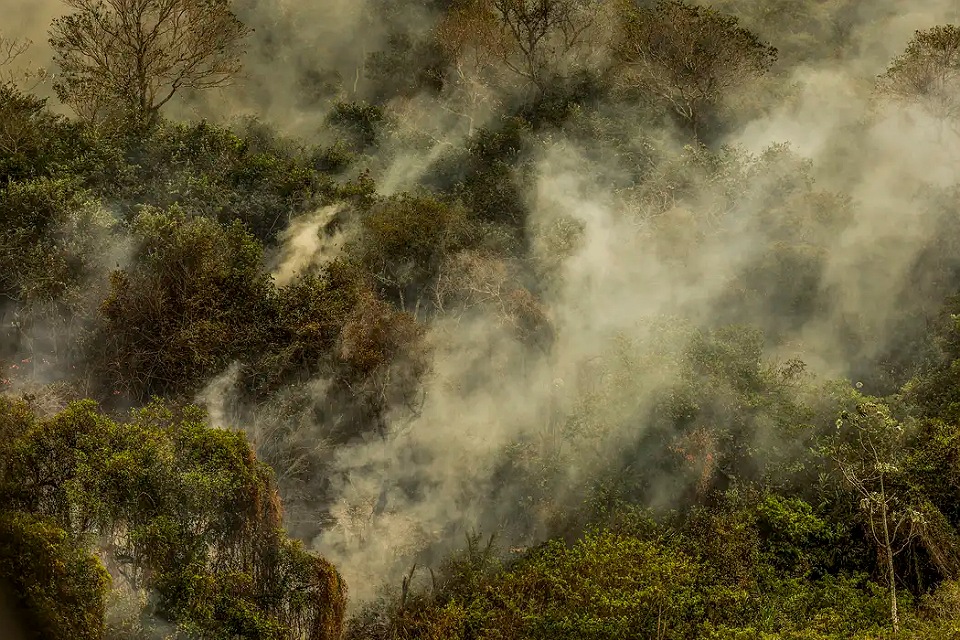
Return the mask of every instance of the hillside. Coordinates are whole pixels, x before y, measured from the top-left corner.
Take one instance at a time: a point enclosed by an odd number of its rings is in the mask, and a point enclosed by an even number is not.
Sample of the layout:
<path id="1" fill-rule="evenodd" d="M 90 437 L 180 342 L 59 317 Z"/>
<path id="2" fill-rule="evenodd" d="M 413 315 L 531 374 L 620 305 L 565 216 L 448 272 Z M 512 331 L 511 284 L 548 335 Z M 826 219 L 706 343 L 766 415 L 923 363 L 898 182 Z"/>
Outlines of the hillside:
<path id="1" fill-rule="evenodd" d="M 960 638 L 960 8 L 947 1 L 840 0 L 687 2 L 631 0 L 270 0 L 50 0 L 29 9 L 1 0 L 0 103 L 0 601 L 23 639 L 668 639 Z"/>

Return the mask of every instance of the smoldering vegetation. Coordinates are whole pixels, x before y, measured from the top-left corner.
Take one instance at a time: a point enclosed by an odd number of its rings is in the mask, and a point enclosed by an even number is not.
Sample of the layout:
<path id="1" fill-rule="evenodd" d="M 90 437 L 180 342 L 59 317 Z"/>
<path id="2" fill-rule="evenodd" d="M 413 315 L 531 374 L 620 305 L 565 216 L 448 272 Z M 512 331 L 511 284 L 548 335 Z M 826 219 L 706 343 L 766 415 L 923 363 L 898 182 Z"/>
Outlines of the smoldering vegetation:
<path id="1" fill-rule="evenodd" d="M 954 592 L 960 560 L 952 437 L 960 236 L 957 215 L 960 149 L 960 45 L 958 8 L 945 0 L 902 3 L 853 0 L 694 3 L 555 0 L 236 3 L 232 10 L 248 28 L 240 74 L 225 88 L 180 91 L 149 132 L 58 114 L 63 108 L 9 82 L 0 87 L 0 384 L 42 420 L 87 397 L 115 420 L 152 402 L 202 406 L 211 427 L 242 430 L 282 496 L 285 531 L 334 565 L 349 587 L 350 637 L 480 637 L 494 629 L 527 629 L 518 638 L 593 632 L 599 637 L 706 637 L 709 630 L 760 626 L 762 614 L 723 599 L 761 601 L 764 590 L 807 603 L 762 630 L 789 634 L 797 624 L 849 637 L 891 624 L 885 588 L 900 587 L 905 625 L 957 618 Z M 529 622 L 531 584 L 566 595 L 587 587 L 557 582 L 624 564 L 672 596 L 615 607 L 586 594 L 561 606 L 595 612 L 595 622 Z M 891 449 L 886 493 L 851 482 L 851 435 L 874 428 L 910 440 Z M 196 613 L 167 609 L 141 593 L 147 616 L 179 624 Z M 735 612 L 705 622 L 683 614 L 688 586 L 700 608 Z M 884 526 L 895 519 L 904 538 L 873 543 L 881 502 Z M 17 13 L 26 39 L 46 40 L 34 10 Z M 812 586 L 801 597 L 764 573 L 768 567 Z M 887 566 L 884 554 L 903 543 L 905 551 Z M 321 606 L 309 621 L 331 620 Z"/>

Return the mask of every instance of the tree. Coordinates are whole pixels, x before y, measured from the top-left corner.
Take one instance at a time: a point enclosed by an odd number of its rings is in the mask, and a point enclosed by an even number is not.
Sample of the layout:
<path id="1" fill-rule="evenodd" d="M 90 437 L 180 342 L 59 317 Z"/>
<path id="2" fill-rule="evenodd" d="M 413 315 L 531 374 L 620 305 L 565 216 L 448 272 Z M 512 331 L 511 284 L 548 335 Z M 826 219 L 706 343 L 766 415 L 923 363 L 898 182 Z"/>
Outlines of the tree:
<path id="1" fill-rule="evenodd" d="M 11 322 L 5 332 L 5 347 L 19 350 L 20 357 L 62 359 L 73 351 L 80 333 L 78 321 L 93 314 L 97 303 L 94 284 L 103 273 L 102 258 L 109 254 L 112 238 L 113 218 L 104 211 L 92 193 L 79 187 L 75 180 L 40 178 L 7 183 L 0 191 L 0 305 L 9 304 Z"/>
<path id="2" fill-rule="evenodd" d="M 473 135 L 476 120 L 485 104 L 494 102 L 495 83 L 497 78 L 498 47 L 493 39 L 494 27 L 492 14 L 482 11 L 479 2 L 470 2 L 454 7 L 440 18 L 434 34 L 439 47 L 450 60 L 450 69 L 445 88 L 450 99 L 445 107 L 468 122 L 468 135 Z"/>
<path id="3" fill-rule="evenodd" d="M 346 601 L 346 587 L 336 569 L 322 557 L 307 552 L 300 543 L 289 539 L 282 528 L 281 507 L 271 471 L 259 461 L 242 432 L 211 428 L 196 406 L 173 411 L 158 401 L 133 413 L 129 422 L 119 424 L 101 413 L 92 401 L 76 402 L 55 416 L 40 420 L 23 405 L 0 398 L 0 416 L 15 414 L 14 420 L 0 420 L 0 432 L 14 437 L 1 443 L 0 498 L 11 515 L 0 516 L 0 577 L 15 582 L 30 613 L 46 625 L 42 638 L 100 638 L 103 625 L 103 596 L 111 576 L 116 587 L 137 595 L 152 591 L 155 596 L 149 606 L 158 619 L 178 623 L 189 637 L 331 640 L 340 636 Z"/>
<path id="4" fill-rule="evenodd" d="M 118 115 L 127 118 L 135 127 L 150 127 L 156 122 L 161 108 L 182 88 L 202 89 L 226 86 L 240 69 L 241 42 L 250 31 L 234 15 L 227 0 L 64 0 L 75 13 L 53 20 L 49 39 L 63 76 L 54 86 L 61 100 L 72 107 L 83 118 L 99 124 Z"/>
<path id="5" fill-rule="evenodd" d="M 553 337 L 553 329 L 543 304 L 521 281 L 519 265 L 488 252 L 467 249 L 447 258 L 439 271 L 435 288 L 436 308 L 447 316 L 460 316 L 478 308 L 486 308 L 501 323 L 514 329 L 520 339 L 529 340 L 542 346 L 548 344 Z"/>
<path id="6" fill-rule="evenodd" d="M 442 47 L 456 60 L 454 67 L 461 83 L 478 99 L 483 91 L 479 85 L 490 72 L 488 60 L 492 56 L 510 73 L 543 94 L 552 80 L 582 65 L 589 50 L 591 30 L 597 23 L 603 3 L 586 0 L 462 0 L 453 7 L 441 22 L 438 34 L 444 41 Z"/>
<path id="7" fill-rule="evenodd" d="M 233 361 L 260 349 L 270 325 L 269 300 L 273 290 L 269 275 L 262 268 L 262 247 L 237 221 L 226 227 L 206 218 L 191 217 L 175 206 L 169 212 L 143 211 L 130 225 L 139 248 L 132 266 L 110 273 L 110 292 L 99 308 L 103 324 L 94 362 L 102 381 L 112 384 L 115 392 L 142 401 L 155 394 L 195 393 L 210 376 L 222 371 Z"/>
<path id="8" fill-rule="evenodd" d="M 492 8 L 498 18 L 509 45 L 502 53 L 504 64 L 513 72 L 532 83 L 542 92 L 546 89 L 551 74 L 568 71 L 568 67 L 577 66 L 589 41 L 590 28 L 594 26 L 602 3 L 589 0 L 492 0 Z"/>
<path id="9" fill-rule="evenodd" d="M 18 611 L 25 615 L 26 634 L 21 637 L 31 640 L 70 638 L 81 640 L 102 640 L 104 627 L 104 596 L 110 585 L 110 577 L 100 561 L 93 555 L 71 543 L 65 531 L 47 519 L 21 513 L 5 513 L 0 516 L 0 579 L 10 584 L 13 599 Z"/>
<path id="10" fill-rule="evenodd" d="M 373 278 L 384 297 L 398 303 L 402 309 L 417 313 L 427 291 L 445 257 L 464 244 L 469 230 L 464 211 L 459 207 L 451 206 L 432 197 L 403 194 L 385 200 L 374 207 L 362 222 L 363 229 L 362 244 L 358 249 L 365 269 Z"/>
<path id="11" fill-rule="evenodd" d="M 898 488 L 897 479 L 903 472 L 904 456 L 906 452 L 904 427 L 891 417 L 889 410 L 884 404 L 867 401 L 858 404 L 854 411 L 842 413 L 837 422 L 840 433 L 828 452 L 847 484 L 861 496 L 860 504 L 865 513 L 869 533 L 883 556 L 889 589 L 891 623 L 896 634 L 899 630 L 899 619 L 894 558 L 909 546 L 923 524 L 922 513 L 905 502 L 906 494 Z"/>
<path id="12" fill-rule="evenodd" d="M 878 89 L 884 94 L 899 101 L 918 102 L 934 116 L 944 121 L 960 118 L 960 27 L 952 25 L 942 25 L 923 31 L 917 30 L 903 54 L 893 60 L 887 70 L 878 80 Z"/>
<path id="13" fill-rule="evenodd" d="M 0 81 L 0 182 L 5 184 L 12 179 L 20 179 L 37 173 L 55 153 L 65 133 L 58 119 L 46 111 L 44 99 L 22 92 L 14 84 Z"/>
<path id="14" fill-rule="evenodd" d="M 709 110 L 718 106 L 727 92 L 766 73 L 777 58 L 777 49 L 760 40 L 754 33 L 738 26 L 738 19 L 705 7 L 689 5 L 679 0 L 664 0 L 652 8 L 636 8 L 631 4 L 623 11 L 620 40 L 617 45 L 617 55 L 622 65 L 621 82 L 626 86 L 637 89 L 651 101 L 667 105 L 696 136 L 700 134 Z"/>
<path id="15" fill-rule="evenodd" d="M 18 177 L 21 172 L 44 152 L 56 147 L 58 142 L 50 132 L 41 133 L 37 131 L 40 127 L 49 127 L 57 121 L 54 115 L 45 112 L 46 100 L 30 94 L 46 77 L 45 70 L 29 70 L 18 68 L 17 62 L 32 44 L 29 40 L 7 37 L 0 33 L 0 182 L 6 182 L 5 178 Z"/>
<path id="16" fill-rule="evenodd" d="M 29 41 L 16 38 L 11 38 L 0 35 L 0 67 L 5 67 L 10 64 L 22 55 L 30 45 Z"/>

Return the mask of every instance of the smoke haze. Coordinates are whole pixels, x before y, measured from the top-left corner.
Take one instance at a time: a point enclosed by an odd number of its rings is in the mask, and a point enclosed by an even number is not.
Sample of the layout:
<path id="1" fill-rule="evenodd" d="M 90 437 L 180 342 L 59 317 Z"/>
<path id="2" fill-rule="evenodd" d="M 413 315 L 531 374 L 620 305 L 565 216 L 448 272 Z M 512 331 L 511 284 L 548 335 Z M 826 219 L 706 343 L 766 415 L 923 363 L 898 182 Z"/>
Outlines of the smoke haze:
<path id="1" fill-rule="evenodd" d="M 712 145 L 725 160 L 718 168 L 671 126 L 651 121 L 625 100 L 597 106 L 595 120 L 617 123 L 618 138 L 587 140 L 564 127 L 524 134 L 525 175 L 511 175 L 529 211 L 525 232 L 532 254 L 525 265 L 504 265 L 505 280 L 527 283 L 553 335 L 548 349 L 521 338 L 509 313 L 511 287 L 500 282 L 478 303 L 459 313 L 421 314 L 432 359 L 418 406 L 392 408 L 386 430 L 335 448 L 328 445 L 334 425 L 311 418 L 331 390 L 322 378 L 306 386 L 309 409 L 296 416 L 298 436 L 322 452 L 325 506 L 290 518 L 324 524 L 304 529 L 313 547 L 333 562 L 346 578 L 355 606 L 376 597 L 383 582 L 395 586 L 416 560 L 433 561 L 471 531 L 500 532 L 507 545 L 530 545 L 550 534 L 557 510 L 578 508 L 590 495 L 592 480 L 609 471 L 620 452 L 641 440 L 658 395 L 679 383 L 684 355 L 698 331 L 738 322 L 764 329 L 765 363 L 801 358 L 817 376 L 858 378 L 910 337 L 915 317 L 952 292 L 948 275 L 934 277 L 934 265 L 960 266 L 943 232 L 951 223 L 943 198 L 955 205 L 960 136 L 920 109 L 895 108 L 874 94 L 875 80 L 915 31 L 959 19 L 960 10 L 949 0 L 898 2 L 819 2 L 813 12 L 818 34 L 843 32 L 835 51 L 791 30 L 788 14 L 733 0 L 717 3 L 784 52 L 765 82 L 730 98 L 751 114 Z M 390 32 L 421 36 L 439 16 L 428 3 L 402 3 L 382 21 L 377 2 L 238 2 L 237 14 L 254 29 L 240 82 L 214 96 L 185 96 L 169 115 L 229 121 L 244 114 L 315 144 L 330 143 L 329 107 L 340 99 L 371 99 L 377 88 L 363 76 L 367 55 L 385 47 Z M 419 187 L 483 124 L 499 124 L 494 106 L 517 101 L 508 85 L 491 85 L 472 121 L 452 112 L 455 96 L 425 92 L 387 102 L 392 129 L 366 160 L 383 196 Z M 299 215 L 281 235 L 271 271 L 278 286 L 337 258 L 357 229 L 333 230 L 330 222 L 345 210 L 336 204 Z M 239 377 L 236 366 L 213 379 L 199 398 L 217 425 L 239 424 L 266 440 L 263 415 L 230 399 Z M 44 30 L 61 5 L 0 0 L 1 30 L 32 39 L 31 61 L 50 59 Z M 680 495 L 665 476 L 650 501 L 666 507 Z M 785 272 L 797 274 L 797 291 L 773 291 Z M 816 309 L 801 324 L 793 304 Z"/>

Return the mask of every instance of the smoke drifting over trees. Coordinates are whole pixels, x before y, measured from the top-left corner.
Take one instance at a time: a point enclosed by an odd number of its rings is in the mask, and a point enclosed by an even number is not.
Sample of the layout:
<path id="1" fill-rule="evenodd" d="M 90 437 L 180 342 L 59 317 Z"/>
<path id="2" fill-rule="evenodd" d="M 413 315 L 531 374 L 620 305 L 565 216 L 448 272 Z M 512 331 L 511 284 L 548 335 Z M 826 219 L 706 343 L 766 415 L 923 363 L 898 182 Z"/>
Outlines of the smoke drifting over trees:
<path id="1" fill-rule="evenodd" d="M 960 469 L 956 468 L 960 170 L 960 10 L 951 2 L 783 1 L 382 0 L 325 2 L 166 0 L 42 3 L 22 7 L 0 0 L 10 24 L 0 29 L 0 270 L 0 578 L 11 582 L 17 605 L 53 637 L 372 638 L 733 637 L 948 637 L 960 620 Z M 49 589 L 23 569 L 26 561 L 51 569 Z"/>

